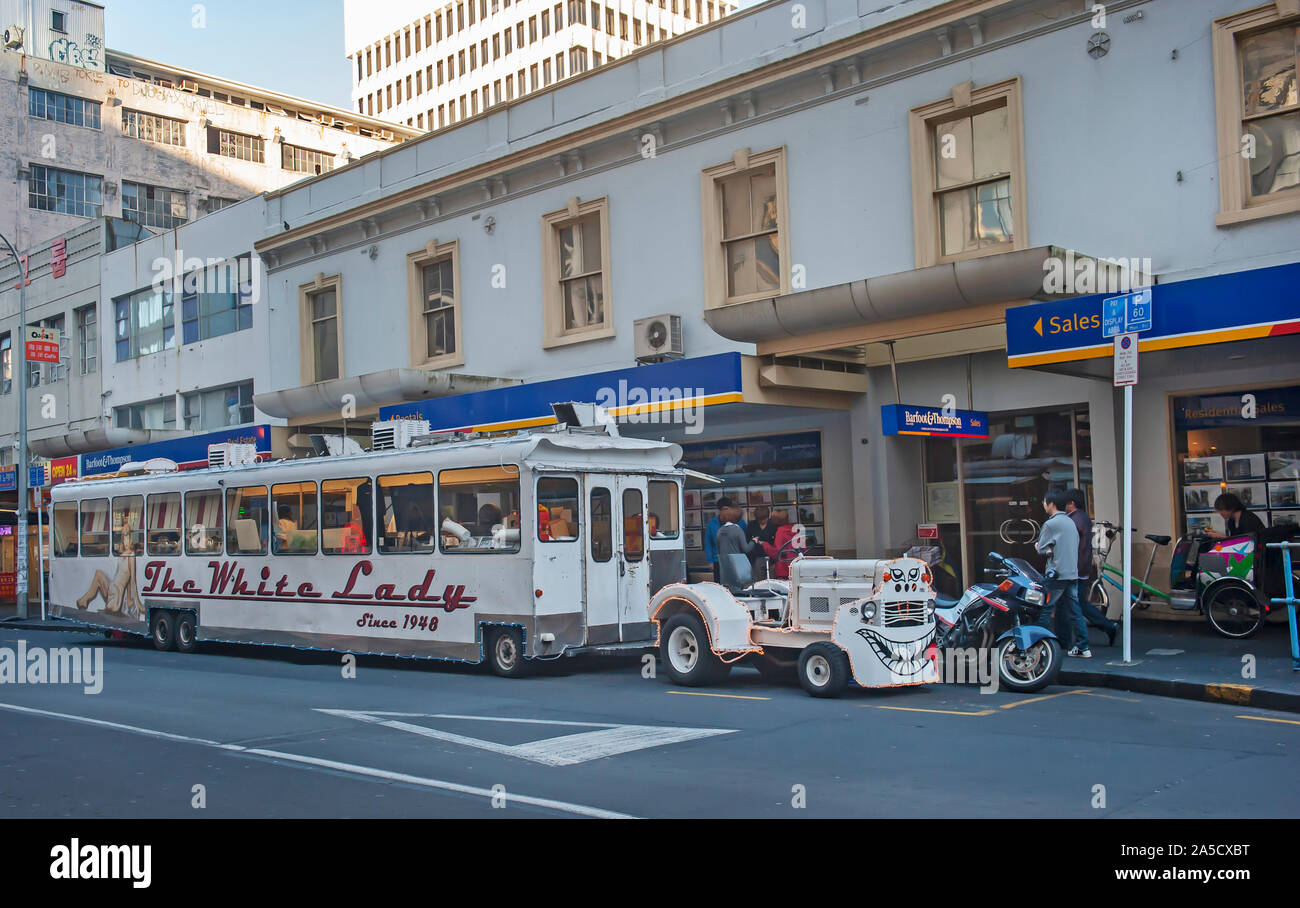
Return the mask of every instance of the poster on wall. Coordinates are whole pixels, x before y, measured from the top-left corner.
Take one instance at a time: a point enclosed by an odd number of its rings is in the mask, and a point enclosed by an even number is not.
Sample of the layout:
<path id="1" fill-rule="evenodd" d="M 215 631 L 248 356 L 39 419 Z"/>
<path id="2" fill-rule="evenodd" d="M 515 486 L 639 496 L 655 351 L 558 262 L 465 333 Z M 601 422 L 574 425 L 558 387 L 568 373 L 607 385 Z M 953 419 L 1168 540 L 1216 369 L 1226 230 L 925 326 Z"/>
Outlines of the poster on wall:
<path id="1" fill-rule="evenodd" d="M 1294 509 L 1292 510 L 1276 510 L 1271 512 L 1271 527 L 1300 527 L 1300 509 Z"/>
<path id="2" fill-rule="evenodd" d="M 700 550 L 703 548 L 702 537 L 702 532 L 698 530 L 687 530 L 685 533 L 685 545 L 688 550 Z"/>
<path id="3" fill-rule="evenodd" d="M 1224 466 L 1224 479 L 1229 482 L 1266 478 L 1266 455 L 1261 453 L 1245 455 L 1227 455 L 1223 456 Z"/>
<path id="4" fill-rule="evenodd" d="M 926 515 L 929 523 L 959 523 L 958 483 L 954 482 L 934 482 L 926 484 Z"/>
<path id="5" fill-rule="evenodd" d="M 1223 480 L 1223 468 L 1222 457 L 1213 457 L 1185 458 L 1183 464 L 1183 478 L 1185 482 L 1192 483 L 1217 482 Z"/>
<path id="6" fill-rule="evenodd" d="M 1272 480 L 1287 479 L 1300 479 L 1300 451 L 1277 451 L 1268 453 L 1268 478 Z"/>
<path id="7" fill-rule="evenodd" d="M 1266 484 L 1262 482 L 1256 483 L 1228 483 L 1224 489 L 1227 493 L 1236 495 L 1248 510 L 1265 509 L 1269 507 L 1269 503 Z"/>
<path id="8" fill-rule="evenodd" d="M 1186 485 L 1183 490 L 1184 508 L 1187 512 L 1207 511 L 1213 511 L 1213 503 L 1221 492 L 1221 485 L 1215 484 Z"/>
<path id="9" fill-rule="evenodd" d="M 1270 509 L 1283 509 L 1300 507 L 1300 481 L 1286 481 L 1282 482 L 1268 482 L 1268 500 Z"/>
<path id="10" fill-rule="evenodd" d="M 1213 512 L 1209 514 L 1202 514 L 1187 516 L 1187 530 L 1189 535 L 1202 534 L 1211 531 L 1222 534 L 1226 532 L 1225 522 L 1217 513 Z"/>

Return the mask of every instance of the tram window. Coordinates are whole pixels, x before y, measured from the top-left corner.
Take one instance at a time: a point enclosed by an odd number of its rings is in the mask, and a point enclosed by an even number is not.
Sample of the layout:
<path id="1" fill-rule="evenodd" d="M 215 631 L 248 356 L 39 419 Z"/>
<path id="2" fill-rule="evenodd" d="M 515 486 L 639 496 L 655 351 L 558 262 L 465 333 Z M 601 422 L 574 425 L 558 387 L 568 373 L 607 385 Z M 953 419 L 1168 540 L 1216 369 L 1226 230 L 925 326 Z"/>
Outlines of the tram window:
<path id="1" fill-rule="evenodd" d="M 139 555 L 144 553 L 143 536 L 144 496 L 124 496 L 113 498 L 112 525 L 112 551 L 119 555 Z"/>
<path id="2" fill-rule="evenodd" d="M 321 482 L 321 505 L 322 551 L 327 554 L 368 554 L 371 550 L 373 511 L 371 481 L 368 477 L 355 479 L 329 480 Z"/>
<path id="3" fill-rule="evenodd" d="M 265 555 L 267 550 L 269 516 L 267 486 L 252 486 L 226 489 L 226 545 L 228 554 Z"/>
<path id="4" fill-rule="evenodd" d="M 648 489 L 648 520 L 651 539 L 677 539 L 680 531 L 678 512 L 679 492 L 678 482 L 670 481 L 651 480 Z"/>
<path id="5" fill-rule="evenodd" d="M 221 502 L 221 491 L 213 490 L 190 491 L 185 494 L 185 550 L 187 555 L 205 555 L 222 554 L 223 520 Z"/>
<path id="6" fill-rule="evenodd" d="M 642 494 L 639 489 L 624 489 L 622 496 L 623 522 L 623 549 L 625 560 L 634 562 L 642 560 L 644 553 Z"/>
<path id="7" fill-rule="evenodd" d="M 110 554 L 109 517 L 109 499 L 92 499 L 81 502 L 81 555 L 86 556 L 106 556 Z"/>
<path id="8" fill-rule="evenodd" d="M 175 555 L 181 552 L 181 493 L 171 492 L 148 495 L 146 551 L 151 555 Z"/>
<path id="9" fill-rule="evenodd" d="M 53 549 L 56 557 L 75 557 L 78 553 L 78 504 L 73 500 L 54 503 L 53 530 Z"/>
<path id="10" fill-rule="evenodd" d="M 612 525 L 612 497 L 609 490 L 602 487 L 592 488 L 590 512 L 591 556 L 595 562 L 607 562 L 612 558 L 613 550 Z"/>
<path id="11" fill-rule="evenodd" d="M 385 554 L 432 552 L 436 546 L 436 523 L 437 513 L 434 503 L 433 477 L 431 472 L 378 476 L 379 511 L 382 528 L 378 541 L 378 549 Z"/>
<path id="12" fill-rule="evenodd" d="M 564 542 L 576 540 L 579 534 L 580 495 L 576 478 L 546 477 L 539 479 L 537 486 L 538 520 L 538 539 L 545 542 Z"/>
<path id="13" fill-rule="evenodd" d="M 272 512 L 275 518 L 274 530 L 271 536 L 272 551 L 276 554 L 316 554 L 318 535 L 316 483 L 304 482 L 272 485 Z"/>
<path id="14" fill-rule="evenodd" d="M 512 553 L 520 550 L 520 487 L 517 466 L 493 466 L 439 471 L 440 538 L 442 551 L 452 553 Z"/>

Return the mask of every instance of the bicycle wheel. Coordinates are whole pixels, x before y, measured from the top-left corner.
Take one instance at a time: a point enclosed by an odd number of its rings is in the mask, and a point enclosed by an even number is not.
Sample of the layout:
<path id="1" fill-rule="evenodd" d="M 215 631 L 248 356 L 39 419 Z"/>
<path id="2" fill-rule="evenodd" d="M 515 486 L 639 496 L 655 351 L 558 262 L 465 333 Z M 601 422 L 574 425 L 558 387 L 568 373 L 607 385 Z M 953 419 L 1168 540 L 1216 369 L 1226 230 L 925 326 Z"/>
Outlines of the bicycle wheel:
<path id="1" fill-rule="evenodd" d="M 1244 638 L 1253 635 L 1264 622 L 1264 611 L 1251 590 L 1235 585 L 1221 585 L 1214 589 L 1204 598 L 1203 607 L 1207 619 L 1214 629 L 1225 636 L 1233 638 Z"/>
<path id="2" fill-rule="evenodd" d="M 1088 601 L 1104 615 L 1106 615 L 1109 607 L 1109 597 L 1105 582 L 1101 577 L 1094 580 L 1089 588 L 1088 595 Z"/>

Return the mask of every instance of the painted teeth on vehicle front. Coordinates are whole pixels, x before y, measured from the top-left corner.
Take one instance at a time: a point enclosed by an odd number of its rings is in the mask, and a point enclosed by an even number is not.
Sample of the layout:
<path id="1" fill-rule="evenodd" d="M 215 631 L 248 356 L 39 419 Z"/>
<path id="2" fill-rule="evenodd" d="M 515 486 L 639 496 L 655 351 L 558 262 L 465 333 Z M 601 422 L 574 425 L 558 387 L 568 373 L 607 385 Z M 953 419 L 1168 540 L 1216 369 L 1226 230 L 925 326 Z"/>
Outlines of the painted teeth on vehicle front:
<path id="1" fill-rule="evenodd" d="M 933 632 L 915 641 L 896 643 L 885 639 L 870 629 L 862 628 L 855 632 L 866 639 L 881 662 L 894 674 L 904 676 L 915 675 L 925 668 L 927 661 L 925 654 L 933 636 Z"/>

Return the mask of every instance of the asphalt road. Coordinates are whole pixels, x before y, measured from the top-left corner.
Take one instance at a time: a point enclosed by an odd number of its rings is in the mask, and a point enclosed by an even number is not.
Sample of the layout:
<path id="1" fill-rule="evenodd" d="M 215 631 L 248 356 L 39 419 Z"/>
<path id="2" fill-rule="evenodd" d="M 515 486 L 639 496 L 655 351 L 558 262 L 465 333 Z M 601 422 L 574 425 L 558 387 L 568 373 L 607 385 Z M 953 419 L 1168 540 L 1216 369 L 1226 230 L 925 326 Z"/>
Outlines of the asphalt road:
<path id="1" fill-rule="evenodd" d="M 0 647 L 88 645 L 104 648 L 103 690 L 89 695 L 80 686 L 0 683 L 0 817 L 512 817 L 531 816 L 746 817 L 1293 817 L 1300 813 L 1300 786 L 1295 786 L 1300 717 L 1240 707 L 1058 686 L 1037 695 L 983 694 L 976 688 L 941 685 L 882 692 L 853 691 L 840 700 L 813 700 L 796 687 L 769 684 L 750 668 L 735 669 L 725 684 L 703 691 L 677 688 L 665 676 L 644 679 L 637 658 L 567 660 L 527 679 L 499 679 L 477 668 L 362 657 L 353 678 L 344 678 L 340 657 L 273 648 L 210 646 L 193 655 L 155 652 L 144 640 L 111 641 L 85 634 L 0 630 Z"/>

